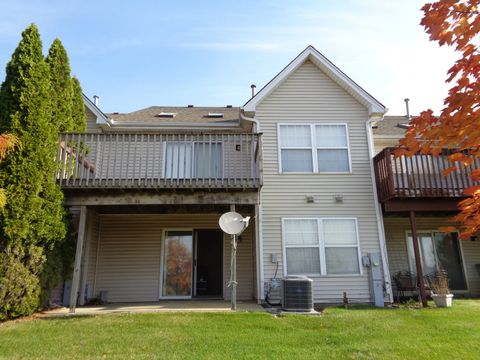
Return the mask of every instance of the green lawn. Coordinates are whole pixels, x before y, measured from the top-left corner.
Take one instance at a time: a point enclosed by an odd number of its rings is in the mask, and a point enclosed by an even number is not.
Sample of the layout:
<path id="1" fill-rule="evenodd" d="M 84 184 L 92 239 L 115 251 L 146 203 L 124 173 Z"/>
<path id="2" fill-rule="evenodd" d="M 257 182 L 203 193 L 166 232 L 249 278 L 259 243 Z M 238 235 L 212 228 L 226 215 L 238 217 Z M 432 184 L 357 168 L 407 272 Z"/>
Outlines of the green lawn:
<path id="1" fill-rule="evenodd" d="M 317 358 L 330 359 L 480 359 L 480 300 L 454 300 L 454 308 L 446 309 L 376 309 L 363 307 L 347 310 L 329 307 L 321 316 L 312 317 L 296 315 L 276 317 L 263 313 L 181 313 L 118 314 L 88 317 L 72 317 L 30 320 L 0 324 L 0 358 L 84 359 L 93 358 L 183 359 L 187 358 L 204 359 L 241 359 L 278 358 L 299 359 Z"/>

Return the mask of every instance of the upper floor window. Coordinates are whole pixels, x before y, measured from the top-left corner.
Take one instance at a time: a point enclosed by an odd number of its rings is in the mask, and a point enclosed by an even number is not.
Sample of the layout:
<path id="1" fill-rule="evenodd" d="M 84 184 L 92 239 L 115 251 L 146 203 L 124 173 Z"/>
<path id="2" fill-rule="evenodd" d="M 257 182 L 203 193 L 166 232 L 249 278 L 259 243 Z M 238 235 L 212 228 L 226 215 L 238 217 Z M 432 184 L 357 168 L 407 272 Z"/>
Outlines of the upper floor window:
<path id="1" fill-rule="evenodd" d="M 347 124 L 279 124 L 278 128 L 279 138 L 279 144 L 280 172 L 287 173 L 347 173 L 351 171 L 350 160 L 350 155 Z"/>

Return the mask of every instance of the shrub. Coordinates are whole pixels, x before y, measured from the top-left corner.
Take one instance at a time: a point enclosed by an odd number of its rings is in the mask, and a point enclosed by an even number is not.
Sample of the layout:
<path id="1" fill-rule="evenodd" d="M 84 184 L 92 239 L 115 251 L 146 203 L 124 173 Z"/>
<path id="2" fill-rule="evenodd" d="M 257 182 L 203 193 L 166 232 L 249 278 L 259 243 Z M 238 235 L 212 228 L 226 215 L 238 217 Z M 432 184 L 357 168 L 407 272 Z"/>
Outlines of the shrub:
<path id="1" fill-rule="evenodd" d="M 20 316 L 29 315 L 37 309 L 40 303 L 40 296 L 41 290 L 38 275 L 41 270 L 45 260 L 42 248 L 37 246 L 30 246 L 26 249 L 19 245 L 15 246 L 9 246 L 0 253 L 0 320 L 4 320 Z"/>

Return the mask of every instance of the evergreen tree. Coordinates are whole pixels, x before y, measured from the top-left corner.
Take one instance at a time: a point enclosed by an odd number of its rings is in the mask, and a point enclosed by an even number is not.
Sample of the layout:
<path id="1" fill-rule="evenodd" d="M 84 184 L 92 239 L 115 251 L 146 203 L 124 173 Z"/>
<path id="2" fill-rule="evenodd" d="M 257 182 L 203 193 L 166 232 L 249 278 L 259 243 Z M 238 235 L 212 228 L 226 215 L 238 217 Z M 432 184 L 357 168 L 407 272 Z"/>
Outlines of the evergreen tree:
<path id="1" fill-rule="evenodd" d="M 58 131 L 63 132 L 73 131 L 73 120 L 72 116 L 73 104 L 73 85 L 71 80 L 69 60 L 65 48 L 61 42 L 57 37 L 52 44 L 47 55 L 46 60 L 50 70 L 50 77 L 52 88 L 51 98 L 52 106 L 52 123 L 58 126 Z"/>
<path id="2" fill-rule="evenodd" d="M 83 94 L 79 80 L 75 77 L 71 78 L 73 89 L 73 110 L 72 114 L 73 122 L 73 126 L 71 131 L 78 132 L 86 132 L 86 115 L 84 102 L 83 98 Z"/>
<path id="3" fill-rule="evenodd" d="M 42 53 L 42 45 L 37 27 L 33 23 L 22 34 L 22 38 L 6 68 L 6 77 L 0 88 L 0 129 L 17 136 L 22 144 L 22 148 L 17 150 L 1 164 L 0 187 L 5 189 L 8 201 L 5 207 L 1 209 L 0 234 L 0 255 L 12 265 L 0 267 L 0 278 L 6 274 L 12 274 L 12 266 L 23 270 L 17 274 L 31 279 L 4 282 L 0 294 L 0 313 L 20 315 L 33 311 L 39 306 L 39 282 L 37 276 L 41 271 L 40 267 L 43 263 L 45 251 L 52 248 L 65 237 L 66 229 L 64 220 L 63 195 L 60 188 L 54 183 L 55 157 L 58 139 L 58 126 L 52 123 L 52 90 L 49 67 Z M 2 298 L 12 294 L 25 294 L 17 298 L 18 302 Z M 8 309 L 2 307 L 8 303 Z M 32 264 L 32 258 L 36 259 Z"/>

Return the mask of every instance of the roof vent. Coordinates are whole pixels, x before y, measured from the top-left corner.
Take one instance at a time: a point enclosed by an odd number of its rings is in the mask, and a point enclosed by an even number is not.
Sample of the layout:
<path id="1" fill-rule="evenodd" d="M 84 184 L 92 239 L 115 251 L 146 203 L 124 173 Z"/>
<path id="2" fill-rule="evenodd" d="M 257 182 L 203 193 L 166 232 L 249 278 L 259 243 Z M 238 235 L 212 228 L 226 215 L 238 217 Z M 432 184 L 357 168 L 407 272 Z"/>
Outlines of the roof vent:
<path id="1" fill-rule="evenodd" d="M 186 107 L 191 108 L 195 107 L 193 106 L 195 105 L 189 105 Z"/>
<path id="2" fill-rule="evenodd" d="M 404 129 L 409 129 L 412 125 L 413 124 L 407 123 L 398 123 L 397 126 Z"/>
<path id="3" fill-rule="evenodd" d="M 156 117 L 167 118 L 171 118 L 175 117 L 176 113 L 170 112 L 160 112 L 160 113 L 156 115 Z"/>
<path id="4" fill-rule="evenodd" d="M 207 117 L 212 118 L 223 118 L 223 113 L 219 113 L 209 112 L 207 116 Z"/>
<path id="5" fill-rule="evenodd" d="M 226 108 L 232 108 L 232 105 L 226 105 Z"/>

